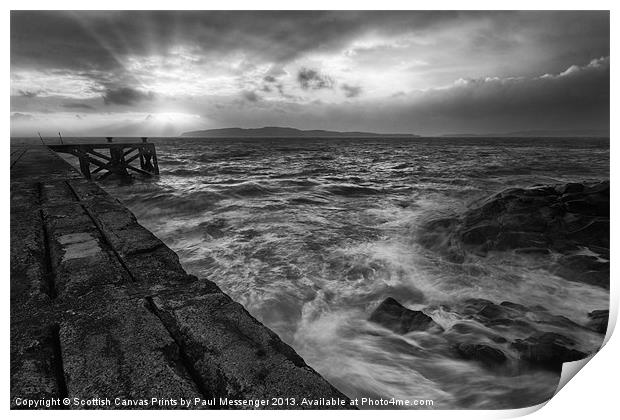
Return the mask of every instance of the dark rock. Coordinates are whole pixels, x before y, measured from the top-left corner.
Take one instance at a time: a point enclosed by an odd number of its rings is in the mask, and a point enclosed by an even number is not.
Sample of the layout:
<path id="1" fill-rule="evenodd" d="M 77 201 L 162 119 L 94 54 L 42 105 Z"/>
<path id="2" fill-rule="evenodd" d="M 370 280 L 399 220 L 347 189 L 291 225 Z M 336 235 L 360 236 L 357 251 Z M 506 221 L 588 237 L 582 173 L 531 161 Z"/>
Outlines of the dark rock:
<path id="1" fill-rule="evenodd" d="M 460 343 L 456 347 L 457 354 L 464 359 L 477 361 L 488 367 L 495 367 L 501 365 L 506 362 L 507 358 L 503 352 L 493 347 L 483 344 Z"/>
<path id="2" fill-rule="evenodd" d="M 562 363 L 579 360 L 585 358 L 586 354 L 574 348 L 576 344 L 573 340 L 560 334 L 548 332 L 537 333 L 523 340 L 516 340 L 511 346 L 519 352 L 521 359 L 553 370 L 557 370 L 561 368 Z"/>
<path id="3" fill-rule="evenodd" d="M 536 232 L 510 231 L 503 231 L 497 235 L 493 248 L 495 250 L 501 250 L 499 251 L 525 248 L 543 248 L 549 246 L 549 240 L 544 234 Z"/>
<path id="4" fill-rule="evenodd" d="M 479 315 L 489 319 L 496 319 L 501 316 L 505 314 L 505 312 L 501 306 L 500 305 L 492 304 L 488 304 L 483 307 L 478 313 Z"/>
<path id="5" fill-rule="evenodd" d="M 520 328 L 528 329 L 531 325 L 523 319 L 526 311 L 517 310 L 506 306 L 498 305 L 492 302 L 482 299 L 469 299 L 462 313 L 473 316 L 474 319 L 487 327 L 510 327 L 511 329 Z"/>
<path id="6" fill-rule="evenodd" d="M 411 310 L 406 308 L 393 298 L 388 297 L 374 310 L 369 319 L 370 321 L 381 325 L 391 330 L 400 334 L 405 334 L 412 331 L 423 331 L 438 332 L 443 331 L 443 328 L 433 321 L 432 318 L 420 311 Z"/>
<path id="7" fill-rule="evenodd" d="M 429 223 L 420 231 L 420 243 L 428 248 L 442 252 L 455 263 L 464 261 L 467 253 L 483 256 L 492 251 L 513 251 L 521 253 L 534 253 L 543 256 L 559 253 L 567 256 L 583 249 L 588 249 L 602 256 L 609 255 L 610 224 L 609 219 L 609 181 L 595 183 L 572 183 L 554 186 L 537 186 L 529 188 L 512 188 L 496 194 L 459 216 Z M 549 269 L 558 275 L 572 281 L 582 282 L 609 288 L 609 264 L 591 257 L 571 256 L 559 261 L 549 261 Z"/>
<path id="8" fill-rule="evenodd" d="M 516 318 L 522 317 L 527 310 L 526 308 L 509 302 L 505 302 L 499 305 L 485 299 L 467 299 L 464 311 L 465 314 L 473 315 L 478 320 L 485 324 L 509 323 L 510 324 L 520 321 Z M 517 305 L 513 307 L 510 305 Z"/>
<path id="9" fill-rule="evenodd" d="M 583 184 L 575 183 L 570 183 L 556 187 L 556 189 L 559 194 L 563 194 L 580 193 L 584 190 L 584 188 Z"/>
<path id="10" fill-rule="evenodd" d="M 505 302 L 501 302 L 500 305 L 501 306 L 524 312 L 530 311 L 529 310 L 529 309 L 523 305 L 507 301 L 503 301 Z"/>
<path id="11" fill-rule="evenodd" d="M 608 328 L 609 310 L 596 310 L 589 313 L 587 317 L 591 320 L 586 324 L 586 327 L 601 334 L 606 334 L 607 328 Z"/>
<path id="12" fill-rule="evenodd" d="M 491 333 L 490 331 L 480 327 L 478 327 L 469 323 L 458 323 L 453 325 L 450 329 L 450 333 L 456 333 L 463 336 L 468 336 L 485 337 L 496 343 L 506 343 L 507 341 L 504 337 Z M 453 340 L 457 340 L 456 338 Z"/>
<path id="13" fill-rule="evenodd" d="M 529 247 L 527 248 L 517 248 L 514 250 L 516 253 L 523 254 L 530 254 L 549 255 L 550 253 L 549 249 L 545 248 L 533 247 Z"/>
<path id="14" fill-rule="evenodd" d="M 610 230 L 609 219 L 596 219 L 592 220 L 588 218 L 577 218 L 578 222 L 574 222 L 573 223 L 573 228 L 577 223 L 579 224 L 577 228 L 573 229 L 569 226 L 566 227 L 568 231 L 566 235 L 569 243 L 581 244 L 581 246 L 590 248 L 594 247 L 598 247 L 609 250 Z"/>
<path id="15" fill-rule="evenodd" d="M 572 281 L 590 284 L 609 289 L 610 266 L 609 261 L 604 261 L 594 256 L 588 255 L 568 255 L 560 258 L 554 267 L 553 272 L 562 277 Z"/>
<path id="16" fill-rule="evenodd" d="M 463 241 L 468 244 L 477 245 L 481 245 L 487 242 L 489 237 L 494 237 L 498 235 L 500 231 L 499 226 L 488 224 L 490 225 L 481 225 L 475 226 L 463 232 L 461 236 Z"/>

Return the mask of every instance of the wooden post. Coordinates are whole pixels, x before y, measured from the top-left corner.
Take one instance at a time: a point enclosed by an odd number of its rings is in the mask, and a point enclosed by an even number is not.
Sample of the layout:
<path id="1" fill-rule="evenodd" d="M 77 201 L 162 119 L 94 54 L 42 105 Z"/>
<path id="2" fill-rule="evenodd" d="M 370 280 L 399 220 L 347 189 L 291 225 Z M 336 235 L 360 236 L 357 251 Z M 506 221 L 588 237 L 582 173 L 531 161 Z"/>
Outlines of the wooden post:
<path id="1" fill-rule="evenodd" d="M 153 161 L 154 171 L 153 171 L 155 175 L 159 175 L 159 170 L 157 158 L 156 150 L 154 145 L 151 145 L 152 153 L 152 157 Z"/>
<path id="2" fill-rule="evenodd" d="M 107 143 L 100 143 L 49 145 L 51 149 L 61 153 L 70 153 L 79 159 L 80 170 L 86 179 L 92 179 L 96 174 L 103 173 L 96 178 L 101 181 L 114 174 L 123 177 L 130 177 L 129 170 L 148 177 L 160 174 L 159 170 L 155 145 L 145 141 L 138 143 L 112 143 L 110 136 Z M 140 165 L 138 166 L 135 160 L 139 160 Z M 95 170 L 90 170 L 93 165 Z M 104 150 L 110 153 L 106 154 Z"/>
<path id="3" fill-rule="evenodd" d="M 87 155 L 84 151 L 79 148 L 76 151 L 78 155 L 80 167 L 80 169 L 85 178 L 90 180 L 91 178 L 90 165 Z"/>
<path id="4" fill-rule="evenodd" d="M 144 159 L 144 163 L 142 169 L 151 173 L 156 173 L 155 170 L 154 163 L 152 163 L 152 161 L 154 157 L 154 146 L 150 145 L 146 145 L 143 150 L 143 151 L 142 155 Z"/>
<path id="5" fill-rule="evenodd" d="M 141 169 L 146 170 L 145 165 L 145 161 L 143 151 L 143 147 L 139 147 L 138 150 L 139 155 L 140 167 Z"/>
<path id="6" fill-rule="evenodd" d="M 126 177 L 130 177 L 126 169 L 124 159 L 124 155 L 123 148 L 118 146 L 110 146 L 110 153 L 111 161 L 110 163 L 111 167 L 111 171 L 121 176 Z"/>

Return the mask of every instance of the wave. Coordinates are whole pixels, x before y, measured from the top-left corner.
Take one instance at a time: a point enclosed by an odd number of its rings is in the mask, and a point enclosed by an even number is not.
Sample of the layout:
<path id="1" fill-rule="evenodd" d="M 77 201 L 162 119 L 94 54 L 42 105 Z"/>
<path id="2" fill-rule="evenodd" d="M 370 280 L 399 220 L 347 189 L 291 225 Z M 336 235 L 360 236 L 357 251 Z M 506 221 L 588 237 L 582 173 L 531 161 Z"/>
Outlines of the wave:
<path id="1" fill-rule="evenodd" d="M 258 182 L 249 181 L 247 182 L 242 182 L 237 184 L 233 184 L 225 186 L 219 186 L 221 194 L 226 196 L 237 197 L 255 197 L 268 195 L 272 194 L 274 190 Z"/>
<path id="2" fill-rule="evenodd" d="M 236 151 L 220 152 L 214 152 L 205 153 L 198 155 L 194 160 L 198 162 L 209 163 L 220 161 L 238 160 L 242 160 L 249 157 L 253 156 L 256 152 L 252 150 L 234 150 Z"/>
<path id="3" fill-rule="evenodd" d="M 554 392 L 559 374 L 534 365 L 518 370 L 520 353 L 510 345 L 530 346 L 529 333 L 536 331 L 563 335 L 576 343 L 579 351 L 590 351 L 600 343 L 600 334 L 591 330 L 592 312 L 608 308 L 608 289 L 591 284 L 566 280 L 551 264 L 603 267 L 609 258 L 604 248 L 540 254 L 526 248 L 480 251 L 480 245 L 462 241 L 466 214 L 489 201 L 474 201 L 506 187 L 604 177 L 609 173 L 608 149 L 540 148 L 538 142 L 523 140 L 509 146 L 472 139 L 464 146 L 460 140 L 401 142 L 374 142 L 292 141 L 294 147 L 273 147 L 273 142 L 207 141 L 187 140 L 181 155 L 175 142 L 162 146 L 158 153 L 188 160 L 184 165 L 160 165 L 163 176 L 151 182 L 113 189 L 143 223 L 175 249 L 188 272 L 212 280 L 277 333 L 329 381 L 350 396 L 403 397 L 420 396 L 435 398 L 439 408 L 513 408 L 542 401 Z M 401 334 L 368 319 L 385 298 L 392 297 L 409 310 L 422 313 L 444 329 L 443 333 L 416 330 Z M 470 344 L 494 347 L 506 355 L 506 364 L 492 369 L 472 357 Z M 574 236 L 584 240 L 601 226 L 575 224 Z M 534 237 L 516 236 L 509 241 L 530 241 Z M 170 177 L 163 171 L 185 169 Z M 577 209 L 580 204 L 565 200 L 567 206 Z M 453 345 L 466 344 L 460 354 Z M 474 232 L 469 232 L 466 241 L 475 239 Z"/>
<path id="4" fill-rule="evenodd" d="M 372 187 L 353 184 L 343 184 L 334 184 L 326 185 L 322 186 L 322 189 L 332 194 L 342 196 L 348 197 L 352 196 L 369 195 L 376 195 L 385 192 L 381 189 Z"/>
<path id="5" fill-rule="evenodd" d="M 199 169 L 177 168 L 179 169 L 167 170 L 162 174 L 164 175 L 183 176 L 187 177 L 194 176 L 198 176 L 203 174 L 203 170 Z"/>

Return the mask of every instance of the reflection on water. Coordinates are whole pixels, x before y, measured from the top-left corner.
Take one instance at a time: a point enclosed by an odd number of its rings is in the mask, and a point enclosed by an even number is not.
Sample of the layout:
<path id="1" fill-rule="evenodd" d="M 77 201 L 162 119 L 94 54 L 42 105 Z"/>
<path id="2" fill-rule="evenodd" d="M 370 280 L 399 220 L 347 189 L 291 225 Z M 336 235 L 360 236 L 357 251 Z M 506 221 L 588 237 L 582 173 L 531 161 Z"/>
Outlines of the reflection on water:
<path id="1" fill-rule="evenodd" d="M 469 202 L 510 186 L 605 179 L 609 177 L 609 141 L 532 139 L 528 140 L 457 139 L 323 140 L 230 140 L 164 139 L 156 141 L 162 177 L 154 181 L 143 181 L 124 186 L 107 183 L 103 186 L 130 207 L 142 224 L 154 232 L 178 253 L 188 272 L 212 280 L 284 339 L 314 368 L 350 397 L 365 396 L 434 399 L 436 408 L 512 408 L 536 404 L 553 394 L 559 374 L 541 370 L 516 368 L 516 356 L 507 343 L 501 348 L 509 358 L 509 366 L 501 371 L 487 369 L 476 363 L 455 358 L 443 336 L 418 331 L 400 336 L 366 320 L 380 301 L 390 295 L 410 309 L 423 310 L 446 329 L 464 318 L 459 311 L 459 303 L 470 297 L 542 306 L 551 315 L 562 315 L 583 324 L 589 311 L 608 308 L 608 293 L 596 287 L 564 281 L 541 269 L 532 256 L 499 255 L 455 265 L 416 243 L 416 231 L 424 221 L 465 209 Z M 596 348 L 601 337 L 583 331 L 580 339 Z M 506 332 L 514 338 L 525 338 L 520 330 Z"/>

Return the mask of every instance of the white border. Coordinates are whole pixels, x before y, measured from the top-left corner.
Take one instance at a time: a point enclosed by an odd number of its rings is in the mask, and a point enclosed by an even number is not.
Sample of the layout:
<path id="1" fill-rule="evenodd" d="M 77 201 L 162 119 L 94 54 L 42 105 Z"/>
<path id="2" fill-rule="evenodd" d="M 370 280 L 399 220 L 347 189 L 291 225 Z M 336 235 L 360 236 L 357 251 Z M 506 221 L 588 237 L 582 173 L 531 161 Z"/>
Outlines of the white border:
<path id="1" fill-rule="evenodd" d="M 44 9 L 92 10 L 115 9 L 165 9 L 188 10 L 209 9 L 232 10 L 236 9 L 305 10 L 373 10 L 377 9 L 458 10 L 543 10 L 552 9 L 575 10 L 611 10 L 611 56 L 615 57 L 618 47 L 618 20 L 615 16 L 618 2 L 593 0 L 585 1 L 552 1 L 530 0 L 496 2 L 479 0 L 418 2 L 387 0 L 375 2 L 361 0 L 353 2 L 317 0 L 306 3 L 264 0 L 259 2 L 235 0 L 213 3 L 194 0 L 177 0 L 173 2 L 154 0 L 147 2 L 120 0 L 95 1 L 59 0 L 53 2 L 40 0 L 20 1 L 5 1 L 8 6 L 2 18 L 5 92 L 3 107 L 5 140 L 8 148 L 10 133 L 10 62 L 9 58 L 10 38 L 10 19 L 9 10 Z M 532 409 L 492 411 L 422 411 L 391 411 L 385 415 L 398 417 L 475 419 L 516 417 L 534 411 L 530 418 L 534 419 L 559 418 L 565 419 L 580 418 L 610 418 L 618 412 L 617 398 L 618 372 L 619 363 L 616 356 L 620 347 L 617 337 L 612 336 L 604 348 L 541 410 Z M 3 248 L 0 254 L 4 275 L 4 332 L 1 350 L 4 362 L 3 394 L 5 410 L 9 409 L 9 276 L 9 170 L 7 164 L 2 173 L 1 193 L 3 222 L 1 226 Z M 376 411 L 361 411 L 353 414 L 333 411 L 313 412 L 251 412 L 233 411 L 215 413 L 219 417 L 288 418 L 291 414 L 302 419 L 313 419 L 317 416 L 332 418 L 352 417 L 373 419 L 380 414 Z M 612 217 L 611 226 L 612 323 L 617 320 L 618 287 L 614 287 L 618 265 L 616 246 L 620 225 Z M 111 414 L 115 417 L 127 418 L 136 416 L 175 418 L 179 416 L 179 412 L 116 411 Z M 61 415 L 73 418 L 87 415 L 100 418 L 109 416 L 111 412 L 98 411 L 94 412 L 65 412 Z M 611 88 L 612 96 L 611 104 L 612 116 L 618 108 L 617 81 L 612 72 Z M 12 411 L 9 415 L 20 418 L 56 415 L 43 411 L 32 411 L 26 412 Z M 611 185 L 612 189 L 611 214 L 619 214 L 617 187 L 614 180 Z M 611 140 L 611 178 L 615 179 L 616 148 Z M 181 414 L 188 417 L 203 418 L 212 414 L 194 411 Z M 618 131 L 617 124 L 611 119 L 611 138 L 614 139 Z M 3 157 L 8 163 L 8 153 Z"/>

